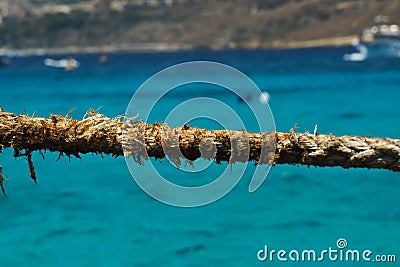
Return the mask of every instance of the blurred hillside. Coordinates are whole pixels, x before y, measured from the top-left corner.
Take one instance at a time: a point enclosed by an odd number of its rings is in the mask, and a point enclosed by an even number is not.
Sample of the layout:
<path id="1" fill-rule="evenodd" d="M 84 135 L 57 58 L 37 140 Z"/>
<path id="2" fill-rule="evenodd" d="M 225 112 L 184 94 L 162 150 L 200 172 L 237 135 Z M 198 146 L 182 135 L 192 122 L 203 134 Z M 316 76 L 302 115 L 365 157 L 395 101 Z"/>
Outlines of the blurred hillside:
<path id="1" fill-rule="evenodd" d="M 400 16 L 400 0 L 263 0 L 234 0 L 230 1 L 202 0 L 95 0 L 91 1 L 65 0 L 50 1 L 44 0 L 0 0 L 0 46 L 8 48 L 56 47 L 81 46 L 129 46 L 159 43 L 188 48 L 212 48 L 216 49 L 242 47 L 251 48 L 273 46 L 288 46 L 322 44 L 338 44 L 347 42 L 365 27 L 374 23 L 374 17 L 378 15 L 387 15 L 392 22 Z M 330 39 L 314 42 L 309 40 Z"/>

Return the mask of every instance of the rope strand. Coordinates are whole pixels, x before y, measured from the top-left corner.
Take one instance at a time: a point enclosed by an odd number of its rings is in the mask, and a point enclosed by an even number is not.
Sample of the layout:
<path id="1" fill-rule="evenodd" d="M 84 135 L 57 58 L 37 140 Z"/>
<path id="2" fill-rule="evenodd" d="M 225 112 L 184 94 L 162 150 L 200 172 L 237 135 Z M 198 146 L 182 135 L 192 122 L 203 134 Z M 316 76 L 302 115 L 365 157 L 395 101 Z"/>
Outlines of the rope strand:
<path id="1" fill-rule="evenodd" d="M 132 156 L 139 164 L 150 157 L 163 158 L 167 155 L 174 160 L 183 157 L 191 161 L 201 157 L 213 160 L 218 163 L 222 161 L 235 162 L 254 161 L 258 164 L 299 164 L 311 166 L 340 166 L 344 168 L 373 168 L 400 171 L 400 139 L 377 138 L 354 136 L 339 136 L 290 132 L 258 133 L 229 130 L 209 130 L 185 126 L 177 128 L 171 128 L 164 124 L 147 124 L 142 121 L 133 122 L 129 120 L 123 121 L 123 117 L 108 118 L 101 114 L 93 112 L 86 118 L 82 120 L 74 120 L 68 116 L 52 115 L 48 119 L 4 112 L 0 111 L 0 152 L 2 147 L 15 149 L 15 156 L 27 156 L 36 151 L 50 151 L 77 157 L 81 154 L 92 153 L 127 157 Z M 32 179 L 36 178 L 33 167 L 29 162 Z M 262 147 L 267 147 L 263 156 Z"/>

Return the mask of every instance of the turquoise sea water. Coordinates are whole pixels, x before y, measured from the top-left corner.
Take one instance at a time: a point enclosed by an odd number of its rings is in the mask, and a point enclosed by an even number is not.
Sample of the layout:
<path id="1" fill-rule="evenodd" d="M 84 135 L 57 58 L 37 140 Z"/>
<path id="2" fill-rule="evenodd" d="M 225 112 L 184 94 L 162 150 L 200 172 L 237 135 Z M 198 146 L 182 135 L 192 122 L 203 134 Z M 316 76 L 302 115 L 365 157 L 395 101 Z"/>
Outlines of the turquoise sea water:
<path id="1" fill-rule="evenodd" d="M 185 209 L 168 206 L 149 197 L 138 187 L 130 175 L 123 158 L 101 157 L 97 155 L 84 155 L 82 160 L 64 157 L 56 163 L 57 154 L 46 153 L 46 160 L 35 154 L 34 159 L 39 184 L 35 186 L 29 177 L 26 162 L 21 158 L 14 160 L 11 150 L 5 150 L 0 156 L 0 162 L 7 177 L 13 178 L 5 184 L 9 198 L 0 197 L 0 266 L 282 266 L 295 264 L 290 262 L 258 261 L 256 253 L 266 245 L 271 249 L 300 250 L 337 248 L 336 242 L 340 237 L 347 240 L 349 249 L 370 250 L 375 254 L 395 254 L 400 262 L 400 175 L 384 170 L 345 170 L 341 168 L 320 168 L 296 166 L 274 166 L 263 186 L 251 195 L 247 190 L 250 177 L 245 176 L 232 192 L 217 202 L 200 208 Z M 81 119 L 89 108 L 94 108 L 111 117 L 123 114 L 131 97 L 140 84 L 156 72 L 174 64 L 194 60 L 209 60 L 227 64 L 244 72 L 264 91 L 268 91 L 271 97 L 270 103 L 278 131 L 289 131 L 296 122 L 299 131 L 311 131 L 318 123 L 318 132 L 337 135 L 365 135 L 398 138 L 400 134 L 398 110 L 400 101 L 400 60 L 378 60 L 362 62 L 343 62 L 342 55 L 351 52 L 351 48 L 319 48 L 294 50 L 223 51 L 218 52 L 202 51 L 167 53 L 110 54 L 108 64 L 98 64 L 98 55 L 74 55 L 81 63 L 81 68 L 71 73 L 43 66 L 43 57 L 12 58 L 12 65 L 0 69 L 0 104 L 6 111 L 47 116 L 51 114 L 65 114 L 74 107 L 72 117 Z M 190 91 L 193 96 L 217 96 L 239 110 L 243 104 L 233 97 L 212 88 Z M 165 100 L 164 104 L 178 103 L 187 98 L 188 94 L 175 94 Z M 325 259 L 324 266 L 365 265 L 366 263 L 331 262 Z M 169 167 L 163 171 L 172 178 L 180 175 L 179 171 Z M 209 176 L 196 176 L 200 184 L 209 182 Z M 225 167 L 212 164 L 209 174 Z"/>

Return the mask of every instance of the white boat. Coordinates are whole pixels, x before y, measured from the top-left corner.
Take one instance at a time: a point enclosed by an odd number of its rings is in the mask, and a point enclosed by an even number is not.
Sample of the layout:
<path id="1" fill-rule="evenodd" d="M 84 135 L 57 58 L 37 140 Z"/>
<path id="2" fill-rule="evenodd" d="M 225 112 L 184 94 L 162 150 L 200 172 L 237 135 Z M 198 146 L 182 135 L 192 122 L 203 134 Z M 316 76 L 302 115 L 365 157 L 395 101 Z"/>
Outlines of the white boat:
<path id="1" fill-rule="evenodd" d="M 358 51 L 358 53 L 347 54 L 343 56 L 345 60 L 354 61 L 360 61 L 364 60 L 368 58 L 400 58 L 400 25 L 394 24 L 381 24 L 365 29 L 360 36 L 360 37 L 353 41 L 353 45 Z"/>
<path id="2" fill-rule="evenodd" d="M 58 60 L 47 58 L 44 60 L 44 64 L 47 66 L 55 67 L 59 68 L 63 68 L 66 70 L 73 70 L 79 67 L 80 64 L 79 63 L 76 59 L 72 58 L 69 57 L 69 58 Z"/>

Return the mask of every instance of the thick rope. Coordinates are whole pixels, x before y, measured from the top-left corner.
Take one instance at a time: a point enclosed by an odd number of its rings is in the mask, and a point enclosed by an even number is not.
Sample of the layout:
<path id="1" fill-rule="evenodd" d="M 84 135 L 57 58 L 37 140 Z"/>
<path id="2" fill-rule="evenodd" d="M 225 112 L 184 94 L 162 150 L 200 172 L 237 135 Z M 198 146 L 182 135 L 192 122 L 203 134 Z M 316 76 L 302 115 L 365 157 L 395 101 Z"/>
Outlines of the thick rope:
<path id="1" fill-rule="evenodd" d="M 77 156 L 88 153 L 105 154 L 116 156 L 131 156 L 139 163 L 151 157 L 163 159 L 166 155 L 179 165 L 180 157 L 192 161 L 200 157 L 214 160 L 217 164 L 222 161 L 237 162 L 254 161 L 258 164 L 299 164 L 311 166 L 340 166 L 344 168 L 368 168 L 387 169 L 393 171 L 400 171 L 400 139 L 351 136 L 339 136 L 290 132 L 258 133 L 228 130 L 208 130 L 185 126 L 178 128 L 171 128 L 164 124 L 147 124 L 141 121 L 124 120 L 122 117 L 108 118 L 98 113 L 89 112 L 83 120 L 74 120 L 68 116 L 52 115 L 48 118 L 34 117 L 4 112 L 0 110 L 0 152 L 2 147 L 14 149 L 14 157 L 25 156 L 28 162 L 31 177 L 36 180 L 31 155 L 33 151 L 47 151 L 58 152 L 62 155 Z M 0 186 L 3 180 L 0 173 Z"/>

